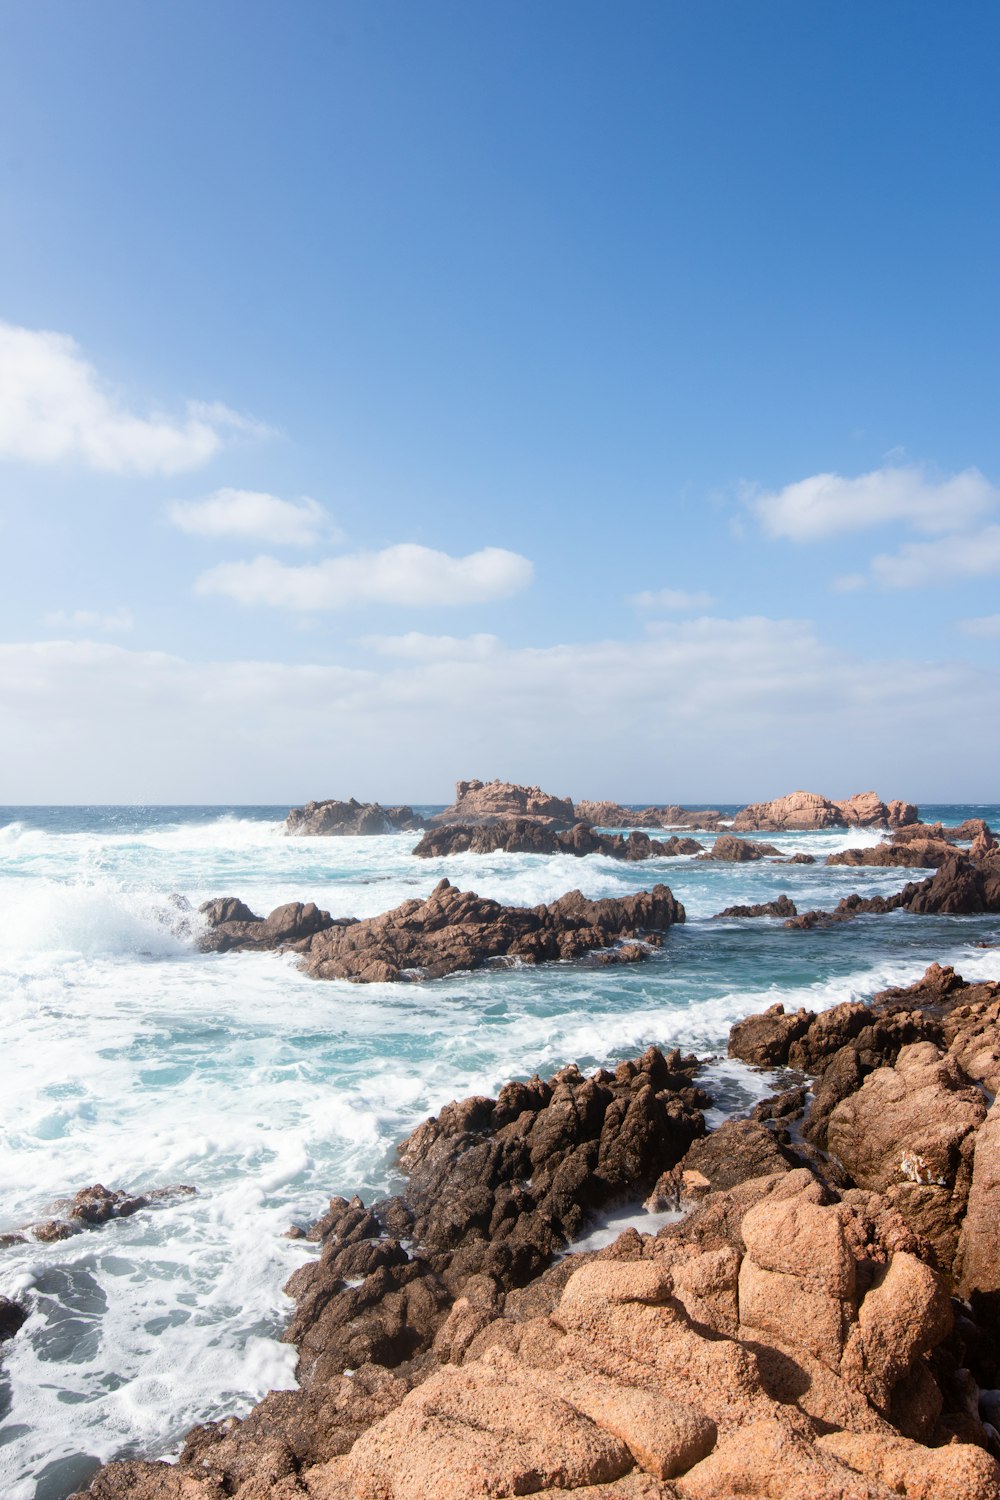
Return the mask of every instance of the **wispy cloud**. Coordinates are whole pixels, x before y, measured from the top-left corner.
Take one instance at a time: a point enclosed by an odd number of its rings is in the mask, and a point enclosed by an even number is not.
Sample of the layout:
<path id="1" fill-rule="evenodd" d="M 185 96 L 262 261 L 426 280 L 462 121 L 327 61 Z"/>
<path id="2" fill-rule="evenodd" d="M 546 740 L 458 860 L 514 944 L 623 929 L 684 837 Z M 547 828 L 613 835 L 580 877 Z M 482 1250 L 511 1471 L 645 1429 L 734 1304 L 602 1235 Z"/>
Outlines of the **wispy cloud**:
<path id="1" fill-rule="evenodd" d="M 173 501 L 168 507 L 168 515 L 173 524 L 186 533 L 210 538 L 235 537 L 289 546 L 309 546 L 321 540 L 337 541 L 341 535 L 325 508 L 312 498 L 303 497 L 297 501 L 284 500 L 269 493 L 223 487 L 200 501 Z"/>
<path id="2" fill-rule="evenodd" d="M 459 558 L 416 544 L 401 544 L 381 550 L 335 556 L 314 564 L 288 565 L 265 555 L 248 562 L 224 563 L 204 573 L 195 584 L 199 593 L 226 596 L 246 605 L 263 605 L 304 612 L 334 610 L 369 604 L 424 606 L 451 606 L 481 603 L 505 598 L 525 588 L 533 579 L 533 565 L 526 557 L 503 549 L 489 547 Z"/>
<path id="3" fill-rule="evenodd" d="M 991 615 L 965 619 L 957 622 L 957 628 L 963 633 L 969 636 L 990 639 L 1000 638 L 1000 613 Z"/>
<path id="4" fill-rule="evenodd" d="M 896 521 L 904 522 L 925 533 L 943 533 L 962 530 L 1000 502 L 1000 489 L 990 483 L 978 469 L 972 467 L 945 479 L 933 479 L 919 466 L 888 466 L 850 479 L 835 473 L 820 473 L 788 485 L 779 491 L 763 492 L 748 486 L 742 497 L 769 536 L 803 542 L 815 541 Z"/>
<path id="5" fill-rule="evenodd" d="M 499 637 L 482 632 L 468 637 L 458 637 L 447 635 L 433 635 L 412 631 L 401 635 L 371 635 L 361 638 L 360 644 L 382 656 L 422 662 L 470 660 L 482 660 L 494 654 L 500 647 Z"/>
<path id="6" fill-rule="evenodd" d="M 715 596 L 703 591 L 690 592 L 671 588 L 664 588 L 659 590 L 645 590 L 629 597 L 629 602 L 641 610 L 663 610 L 679 612 L 711 608 L 716 602 Z"/>
<path id="7" fill-rule="evenodd" d="M 120 607 L 109 613 L 85 610 L 51 612 L 44 616 L 43 623 L 50 629 L 69 631 L 73 633 L 95 631 L 103 634 L 126 633 L 134 628 L 134 616 L 131 610 L 125 607 Z"/>
<path id="8" fill-rule="evenodd" d="M 187 403 L 180 417 L 157 412 L 139 416 L 99 374 L 72 338 L 64 334 L 0 323 L 0 459 L 42 464 L 73 462 L 98 471 L 133 474 L 170 474 L 198 467 L 213 458 L 233 431 L 264 433 L 268 429 L 218 403 Z"/>
<path id="9" fill-rule="evenodd" d="M 976 531 L 923 543 L 907 543 L 895 553 L 878 555 L 871 561 L 870 572 L 873 580 L 884 587 L 895 588 L 915 587 L 934 583 L 989 576 L 1000 573 L 1000 525 L 992 525 Z"/>

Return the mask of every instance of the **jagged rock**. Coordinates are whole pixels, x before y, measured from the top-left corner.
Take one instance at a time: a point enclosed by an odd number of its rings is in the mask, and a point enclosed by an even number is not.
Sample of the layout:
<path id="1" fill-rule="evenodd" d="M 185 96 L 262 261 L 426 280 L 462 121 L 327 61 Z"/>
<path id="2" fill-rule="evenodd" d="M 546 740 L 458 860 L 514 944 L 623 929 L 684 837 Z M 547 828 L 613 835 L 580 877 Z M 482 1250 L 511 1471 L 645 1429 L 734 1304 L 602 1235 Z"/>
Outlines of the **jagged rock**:
<path id="1" fill-rule="evenodd" d="M 493 959 L 529 963 L 581 957 L 593 950 L 631 944 L 628 959 L 645 958 L 673 924 L 685 921 L 684 909 L 663 884 L 624 898 L 591 901 L 575 890 L 547 906 L 531 908 L 511 907 L 465 892 L 442 880 L 426 900 L 409 900 L 393 910 L 368 920 L 334 919 L 311 904 L 290 903 L 273 911 L 267 919 L 222 922 L 204 935 L 201 946 L 207 951 L 282 949 L 301 953 L 303 970 L 316 978 L 377 982 L 429 978 L 479 967 Z"/>
<path id="2" fill-rule="evenodd" d="M 303 807 L 290 810 L 285 823 L 285 834 L 300 836 L 371 836 L 413 831 L 426 827 L 425 820 L 406 805 L 384 806 L 378 803 L 360 803 L 352 798 L 347 801 L 329 800 L 308 802 Z"/>
<path id="3" fill-rule="evenodd" d="M 830 866 L 869 867 L 915 867 L 936 868 L 959 853 L 953 845 L 940 839 L 910 839 L 898 844 L 884 842 L 871 847 L 851 848 L 827 856 L 825 863 Z"/>
<path id="4" fill-rule="evenodd" d="M 736 863 L 755 861 L 771 856 L 780 856 L 781 851 L 773 845 L 740 838 L 729 833 L 717 837 L 712 848 L 699 855 L 698 859 Z"/>
<path id="5" fill-rule="evenodd" d="M 488 824 L 470 825 L 454 824 L 427 830 L 413 852 L 417 857 L 428 858 L 463 853 L 486 854 L 501 851 L 514 853 L 568 854 L 579 857 L 594 854 L 629 861 L 700 853 L 703 846 L 692 840 L 673 837 L 665 841 L 653 840 L 646 833 L 635 831 L 626 836 L 597 834 L 586 822 L 578 822 L 570 830 L 560 830 L 557 825 L 528 818 L 504 818 Z"/>
<path id="6" fill-rule="evenodd" d="M 52 1212 L 58 1216 L 26 1226 L 33 1238 L 44 1243 L 57 1242 L 68 1238 L 87 1228 L 97 1227 L 112 1219 L 129 1217 L 154 1203 L 195 1195 L 197 1190 L 190 1185 L 178 1184 L 150 1190 L 143 1194 L 130 1194 L 122 1190 L 109 1190 L 100 1183 L 80 1190 L 71 1198 L 58 1199 L 52 1206 Z M 17 1240 L 23 1241 L 23 1236 L 17 1235 Z"/>
<path id="7" fill-rule="evenodd" d="M 917 821 L 918 811 L 913 805 L 901 802 L 883 803 L 874 792 L 859 793 L 843 801 L 833 801 L 817 794 L 804 791 L 797 791 L 769 802 L 748 805 L 735 816 L 733 827 L 738 831 L 805 831 L 851 826 L 890 828 Z"/>
<path id="8" fill-rule="evenodd" d="M 575 804 L 576 817 L 598 827 L 620 828 L 681 827 L 714 832 L 720 823 L 721 813 L 717 810 L 694 810 L 675 805 L 646 807 L 638 810 L 610 801 L 582 800 Z"/>
<path id="9" fill-rule="evenodd" d="M 265 951 L 283 948 L 306 951 L 314 935 L 327 930 L 336 925 L 328 912 L 321 911 L 314 903 L 289 902 L 273 910 L 267 918 L 258 917 L 237 898 L 225 897 L 206 902 L 199 910 L 207 925 L 198 942 L 203 952 L 226 952 L 236 949 Z"/>
<path id="10" fill-rule="evenodd" d="M 864 914 L 884 915 L 900 909 L 923 915 L 932 914 L 969 915 L 1000 911 L 1000 859 L 991 849 L 984 859 L 975 860 L 955 854 L 941 865 L 934 875 L 920 882 L 911 882 L 893 896 L 864 898 L 856 893 L 842 899 L 832 911 L 813 910 L 788 919 L 785 925 L 790 928 L 806 929 L 847 921 Z"/>
<path id="11" fill-rule="evenodd" d="M 716 919 L 731 918 L 743 918 L 774 917 L 787 918 L 796 916 L 797 910 L 794 904 L 787 895 L 783 894 L 769 902 L 750 905 L 733 905 L 716 914 Z"/>
<path id="12" fill-rule="evenodd" d="M 484 783 L 479 780 L 463 780 L 456 783 L 454 804 L 427 820 L 430 826 L 436 827 L 451 824 L 474 826 L 512 817 L 538 819 L 566 828 L 572 827 L 578 820 L 571 798 L 556 797 L 544 792 L 537 786 L 528 787 L 497 780 Z"/>

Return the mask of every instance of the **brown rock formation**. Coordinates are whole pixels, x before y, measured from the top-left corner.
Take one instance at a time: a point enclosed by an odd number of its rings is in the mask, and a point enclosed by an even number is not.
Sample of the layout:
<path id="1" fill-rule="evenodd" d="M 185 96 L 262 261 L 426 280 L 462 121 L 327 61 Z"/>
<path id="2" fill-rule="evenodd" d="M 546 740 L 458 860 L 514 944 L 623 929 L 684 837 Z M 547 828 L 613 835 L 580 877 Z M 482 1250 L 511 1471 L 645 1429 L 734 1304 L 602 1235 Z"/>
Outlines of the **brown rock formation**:
<path id="1" fill-rule="evenodd" d="M 772 856 L 780 856 L 781 852 L 777 847 L 765 843 L 739 838 L 731 834 L 725 834 L 717 837 L 711 849 L 698 856 L 699 859 L 737 863 L 755 861 Z"/>
<path id="2" fill-rule="evenodd" d="M 479 780 L 464 780 L 456 783 L 454 804 L 429 819 L 429 825 L 436 827 L 450 824 L 477 825 L 512 817 L 539 819 L 567 829 L 578 821 L 571 799 L 556 797 L 544 792 L 537 786 L 528 787 L 497 780 L 484 783 Z"/>
<path id="3" fill-rule="evenodd" d="M 897 801 L 885 805 L 874 792 L 860 793 L 839 802 L 805 791 L 797 791 L 769 802 L 748 805 L 737 814 L 733 826 L 737 831 L 802 831 L 851 826 L 890 828 L 916 822 L 919 813 L 913 805 Z"/>
<path id="4" fill-rule="evenodd" d="M 475 969 L 494 959 L 530 963 L 579 957 L 593 950 L 613 948 L 633 960 L 648 956 L 650 946 L 659 946 L 669 926 L 685 920 L 684 910 L 664 885 L 620 899 L 588 900 L 575 890 L 547 906 L 531 908 L 509 907 L 458 889 L 443 879 L 426 900 L 408 900 L 393 910 L 368 920 L 334 919 L 311 904 L 292 903 L 277 909 L 266 919 L 226 920 L 233 898 L 222 898 L 222 903 L 206 903 L 202 910 L 210 926 L 201 943 L 207 951 L 227 951 L 235 948 L 292 950 L 301 953 L 304 971 L 317 978 L 375 982 L 434 978 L 462 970 Z"/>
<path id="5" fill-rule="evenodd" d="M 864 898 L 856 893 L 842 899 L 832 911 L 815 910 L 800 914 L 785 924 L 791 928 L 810 928 L 848 920 L 863 914 L 884 914 L 901 909 L 922 915 L 932 914 L 973 915 L 1000 911 L 1000 858 L 995 850 L 989 849 L 983 858 L 976 860 L 955 853 L 939 867 L 935 875 L 920 882 L 911 882 L 893 896 Z"/>
<path id="6" fill-rule="evenodd" d="M 575 804 L 576 817 L 598 827 L 622 828 L 681 827 L 706 831 L 716 831 L 721 819 L 719 810 L 696 810 L 675 805 L 651 806 L 640 809 L 630 808 L 608 800 L 582 800 Z"/>
<path id="7" fill-rule="evenodd" d="M 733 905 L 716 914 L 716 919 L 771 917 L 790 918 L 796 916 L 797 912 L 794 904 L 787 895 L 783 894 L 771 902 L 748 905 Z"/>
<path id="8" fill-rule="evenodd" d="M 285 834 L 300 836 L 371 836 L 418 830 L 426 826 L 425 820 L 408 806 L 402 805 L 384 807 L 377 803 L 360 803 L 352 798 L 347 801 L 330 800 L 309 802 L 302 807 L 290 810 L 285 823 Z"/>
<path id="9" fill-rule="evenodd" d="M 579 822 L 567 831 L 560 830 L 556 825 L 529 818 L 504 818 L 488 824 L 470 825 L 454 824 L 427 830 L 413 852 L 417 857 L 428 858 L 463 853 L 486 854 L 501 851 L 512 853 L 568 854 L 578 857 L 596 854 L 627 861 L 636 861 L 656 857 L 671 857 L 700 853 L 703 846 L 692 839 L 673 837 L 665 841 L 652 840 L 645 832 L 635 831 L 626 836 L 597 834 L 587 822 Z"/>
<path id="10" fill-rule="evenodd" d="M 109 1190 L 100 1183 L 78 1190 L 74 1197 L 55 1200 L 50 1211 L 53 1217 L 25 1226 L 25 1233 L 18 1233 L 10 1238 L 16 1242 L 23 1242 L 29 1237 L 44 1242 L 54 1242 L 66 1239 L 86 1229 L 98 1227 L 112 1219 L 130 1217 L 137 1212 L 154 1204 L 194 1195 L 197 1190 L 192 1186 L 180 1184 L 150 1190 L 141 1194 L 130 1194 L 123 1190 Z"/>
<path id="11" fill-rule="evenodd" d="M 830 866 L 869 867 L 912 867 L 937 868 L 950 859 L 954 858 L 959 852 L 953 844 L 940 839 L 919 839 L 913 838 L 900 843 L 883 842 L 871 847 L 851 848 L 827 856 L 825 863 Z"/>

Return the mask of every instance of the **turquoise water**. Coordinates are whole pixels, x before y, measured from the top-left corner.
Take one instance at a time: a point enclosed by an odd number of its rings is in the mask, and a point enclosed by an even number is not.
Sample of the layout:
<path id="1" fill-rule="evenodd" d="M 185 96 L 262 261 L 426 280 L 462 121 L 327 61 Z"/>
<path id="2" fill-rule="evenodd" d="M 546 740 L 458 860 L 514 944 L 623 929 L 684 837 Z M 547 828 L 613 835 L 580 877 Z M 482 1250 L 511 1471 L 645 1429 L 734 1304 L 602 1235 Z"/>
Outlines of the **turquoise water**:
<path id="1" fill-rule="evenodd" d="M 585 1069 L 636 1053 L 652 1042 L 692 1047 L 707 1057 L 720 1110 L 747 1106 L 768 1083 L 723 1057 L 731 1020 L 775 1000 L 818 1007 L 916 978 L 933 959 L 953 963 L 968 976 L 996 974 L 996 956 L 974 944 L 1000 938 L 998 918 L 867 918 L 825 931 L 789 932 L 776 922 L 711 922 L 714 911 L 787 892 L 800 908 L 831 905 L 848 891 L 890 892 L 909 879 L 907 872 L 758 864 L 716 867 L 681 859 L 628 866 L 599 857 L 473 856 L 427 861 L 413 859 L 414 834 L 372 839 L 286 839 L 283 808 L 0 808 L 0 986 L 5 1022 L 0 1098 L 0 1231 L 43 1216 L 53 1199 L 94 1181 L 135 1189 L 186 1181 L 199 1194 L 55 1245 L 32 1244 L 0 1251 L 0 1291 L 29 1302 L 33 1316 L 0 1365 L 0 1493 L 12 1500 L 59 1500 L 84 1480 L 96 1460 L 129 1453 L 170 1454 L 192 1422 L 246 1407 L 272 1386 L 293 1385 L 294 1353 L 275 1338 L 290 1310 L 280 1287 L 308 1251 L 282 1235 L 290 1221 L 313 1218 L 331 1193 L 383 1193 L 393 1182 L 393 1147 L 415 1124 L 449 1100 L 575 1060 Z M 688 918 L 648 965 L 608 970 L 579 965 L 483 972 L 422 985 L 361 987 L 309 981 L 280 955 L 199 955 L 192 910 L 209 895 L 238 894 L 262 913 L 286 899 L 314 899 L 337 915 L 369 915 L 428 892 L 445 873 L 454 883 L 512 903 L 535 904 L 577 887 L 590 896 L 616 895 L 665 880 L 688 909 Z M 840 832 L 773 837 L 781 849 L 825 854 L 879 836 Z M 1000 820 L 1000 807 L 922 807 L 926 818 Z"/>

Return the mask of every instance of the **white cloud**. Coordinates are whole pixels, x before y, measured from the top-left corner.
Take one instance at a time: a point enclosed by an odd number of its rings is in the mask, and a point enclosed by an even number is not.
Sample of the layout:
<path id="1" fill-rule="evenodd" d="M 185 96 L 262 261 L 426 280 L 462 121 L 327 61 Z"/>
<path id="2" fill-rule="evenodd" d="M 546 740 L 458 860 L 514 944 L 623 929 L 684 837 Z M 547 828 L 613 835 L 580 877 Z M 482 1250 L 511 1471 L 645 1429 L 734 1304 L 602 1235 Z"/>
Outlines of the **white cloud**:
<path id="1" fill-rule="evenodd" d="M 652 610 L 661 609 L 680 612 L 710 608 L 716 603 L 715 597 L 705 592 L 690 592 L 669 588 L 664 588 L 659 590 L 646 590 L 631 596 L 629 601 L 638 608 L 644 610 Z"/>
<path id="2" fill-rule="evenodd" d="M 207 537 L 230 537 L 247 538 L 279 545 L 308 546 L 322 539 L 337 541 L 340 536 L 327 511 L 314 499 L 303 497 L 295 503 L 267 493 L 223 487 L 201 501 L 175 501 L 168 506 L 168 514 L 174 525 L 187 533 Z"/>
<path id="3" fill-rule="evenodd" d="M 743 496 L 768 535 L 800 541 L 813 541 L 838 534 L 860 530 L 893 521 L 905 521 L 926 534 L 961 530 L 999 502 L 1000 491 L 974 467 L 946 479 L 933 480 L 918 466 L 892 466 L 849 479 L 834 473 L 821 473 L 796 482 L 772 493 L 748 489 Z"/>
<path id="4" fill-rule="evenodd" d="M 870 571 L 875 582 L 890 588 L 913 587 L 968 578 L 982 577 L 1000 573 L 1000 525 L 992 525 L 977 531 L 924 543 L 908 543 L 893 554 L 881 554 L 872 560 Z"/>
<path id="5" fill-rule="evenodd" d="M 120 607 L 111 613 L 84 610 L 51 612 L 45 615 L 43 623 L 51 629 L 79 632 L 96 631 L 107 634 L 130 632 L 134 627 L 134 616 L 131 610 L 125 607 Z"/>
<path id="6" fill-rule="evenodd" d="M 957 622 L 958 629 L 963 633 L 969 636 L 989 639 L 1000 638 L 1000 614 L 966 619 Z"/>
<path id="7" fill-rule="evenodd" d="M 870 661 L 833 649 L 804 620 L 706 619 L 675 623 L 656 637 L 513 649 L 499 644 L 488 654 L 389 658 L 366 670 L 321 662 L 195 661 L 93 641 L 0 646 L 0 694 L 8 728 L 0 747 L 0 771 L 9 801 L 282 801 L 349 793 L 389 801 L 445 801 L 457 776 L 496 773 L 585 795 L 668 801 L 750 800 L 804 785 L 838 796 L 872 784 L 884 795 L 981 801 L 995 776 L 993 747 L 1000 732 L 1000 681 L 996 672 L 964 662 Z"/>
<path id="8" fill-rule="evenodd" d="M 218 403 L 189 403 L 180 418 L 159 412 L 137 416 L 87 361 L 73 338 L 56 332 L 29 329 L 0 322 L 0 458 L 35 463 L 77 462 L 95 470 L 131 474 L 175 473 L 205 464 L 221 449 L 227 430 L 263 432 L 268 430 Z"/>
<path id="9" fill-rule="evenodd" d="M 371 635 L 361 638 L 360 644 L 380 655 L 414 661 L 454 660 L 465 659 L 481 660 L 493 654 L 501 646 L 497 636 L 485 633 L 479 633 L 463 638 L 446 635 L 433 635 L 412 631 L 405 634 L 392 636 Z"/>
<path id="10" fill-rule="evenodd" d="M 336 556 L 315 564 L 287 565 L 265 555 L 250 562 L 224 563 L 208 571 L 197 580 L 198 593 L 224 595 L 247 605 L 264 605 L 300 611 L 331 610 L 366 604 L 425 606 L 463 605 L 503 599 L 525 588 L 533 577 L 533 565 L 525 556 L 491 546 L 461 558 L 415 544 L 400 544 L 380 551 Z"/>

